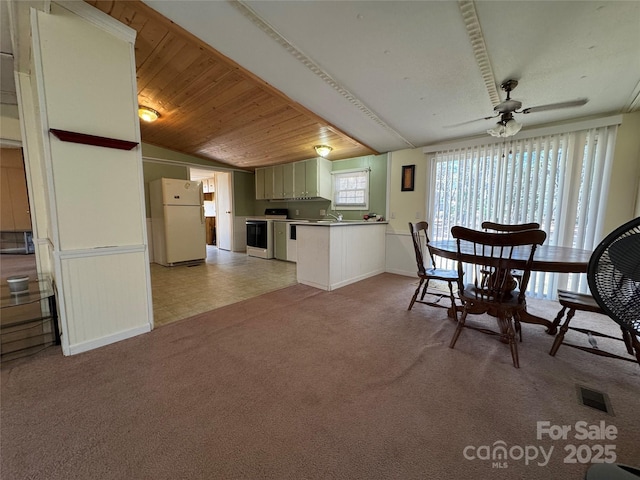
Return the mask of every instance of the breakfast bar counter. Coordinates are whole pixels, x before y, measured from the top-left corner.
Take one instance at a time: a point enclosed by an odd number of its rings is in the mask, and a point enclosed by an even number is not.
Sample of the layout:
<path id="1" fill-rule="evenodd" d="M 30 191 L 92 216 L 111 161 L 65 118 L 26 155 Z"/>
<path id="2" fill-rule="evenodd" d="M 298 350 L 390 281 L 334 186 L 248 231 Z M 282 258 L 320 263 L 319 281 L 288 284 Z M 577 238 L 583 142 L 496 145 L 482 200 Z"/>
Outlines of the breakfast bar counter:
<path id="1" fill-rule="evenodd" d="M 339 222 L 320 221 L 296 223 L 297 239 L 297 279 L 299 283 L 330 291 L 381 273 L 385 272 L 385 233 L 388 222 L 344 221 Z"/>

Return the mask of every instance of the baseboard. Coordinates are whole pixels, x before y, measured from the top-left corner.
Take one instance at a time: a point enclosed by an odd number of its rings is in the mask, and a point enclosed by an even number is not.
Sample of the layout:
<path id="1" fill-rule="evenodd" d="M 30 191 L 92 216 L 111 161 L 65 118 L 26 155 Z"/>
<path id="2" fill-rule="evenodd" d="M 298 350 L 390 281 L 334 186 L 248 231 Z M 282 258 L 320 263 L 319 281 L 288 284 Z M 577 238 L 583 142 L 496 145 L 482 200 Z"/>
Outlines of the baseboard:
<path id="1" fill-rule="evenodd" d="M 417 277 L 416 271 L 407 271 L 395 269 L 386 269 L 385 272 L 388 273 L 396 274 L 404 276 L 413 277 Z"/>
<path id="2" fill-rule="evenodd" d="M 85 352 L 91 350 L 114 343 L 142 334 L 147 333 L 151 331 L 151 324 L 147 324 L 137 327 L 136 327 L 122 331 L 103 337 L 89 341 L 71 345 L 69 345 L 68 350 L 64 355 L 73 355 Z"/>

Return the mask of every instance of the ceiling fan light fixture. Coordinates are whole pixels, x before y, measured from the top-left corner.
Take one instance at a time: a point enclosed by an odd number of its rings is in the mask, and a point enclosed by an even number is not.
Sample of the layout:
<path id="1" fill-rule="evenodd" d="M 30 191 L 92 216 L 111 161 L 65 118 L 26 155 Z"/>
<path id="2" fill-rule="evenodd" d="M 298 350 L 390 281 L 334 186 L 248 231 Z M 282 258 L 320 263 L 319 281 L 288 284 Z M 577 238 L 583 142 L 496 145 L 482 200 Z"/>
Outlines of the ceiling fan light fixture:
<path id="1" fill-rule="evenodd" d="M 516 135 L 521 129 L 523 125 L 517 122 L 515 119 L 512 118 L 506 121 L 501 121 L 497 123 L 495 127 L 487 130 L 487 133 L 495 137 L 504 137 L 504 138 Z"/>
<path id="2" fill-rule="evenodd" d="M 511 136 L 515 135 L 521 130 L 523 125 L 519 123 L 514 119 L 512 119 L 507 121 L 504 127 L 505 127 L 505 136 Z"/>
<path id="3" fill-rule="evenodd" d="M 488 132 L 491 136 L 498 137 L 505 137 L 505 126 L 498 122 L 495 127 L 487 130 L 487 134 Z"/>
<path id="4" fill-rule="evenodd" d="M 322 157 L 326 157 L 333 149 L 333 148 L 327 145 L 315 145 L 314 148 L 317 154 Z"/>
<path id="5" fill-rule="evenodd" d="M 138 110 L 138 114 L 141 119 L 146 122 L 151 123 L 155 121 L 160 117 L 160 113 L 153 109 L 152 108 L 140 105 Z"/>

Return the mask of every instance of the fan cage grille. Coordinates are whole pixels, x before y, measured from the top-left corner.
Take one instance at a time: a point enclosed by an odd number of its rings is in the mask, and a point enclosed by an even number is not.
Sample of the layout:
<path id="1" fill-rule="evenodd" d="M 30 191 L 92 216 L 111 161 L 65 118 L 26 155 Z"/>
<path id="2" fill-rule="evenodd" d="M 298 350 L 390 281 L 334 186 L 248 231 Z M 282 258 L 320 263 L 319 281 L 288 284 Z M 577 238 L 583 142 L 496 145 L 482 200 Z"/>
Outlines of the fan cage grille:
<path id="1" fill-rule="evenodd" d="M 592 295 L 603 310 L 615 321 L 623 327 L 640 335 L 640 216 L 618 228 L 606 237 L 595 250 L 590 260 L 588 272 L 588 280 Z"/>

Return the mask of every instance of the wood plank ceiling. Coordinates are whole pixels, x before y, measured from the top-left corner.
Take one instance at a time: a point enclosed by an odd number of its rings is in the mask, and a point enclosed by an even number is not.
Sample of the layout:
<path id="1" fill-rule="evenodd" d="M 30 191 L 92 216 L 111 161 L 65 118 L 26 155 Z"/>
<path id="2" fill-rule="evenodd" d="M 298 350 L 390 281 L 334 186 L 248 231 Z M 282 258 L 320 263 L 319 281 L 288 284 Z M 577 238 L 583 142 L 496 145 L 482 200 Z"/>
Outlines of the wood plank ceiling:
<path id="1" fill-rule="evenodd" d="M 298 161 L 316 156 L 313 146 L 321 143 L 334 147 L 328 158 L 334 160 L 378 153 L 350 137 L 274 88 L 140 1 L 86 0 L 90 4 L 137 31 L 135 50 L 139 104 L 153 108 L 161 114 L 160 119 L 151 124 L 141 121 L 141 134 L 143 142 L 244 169 Z"/>

